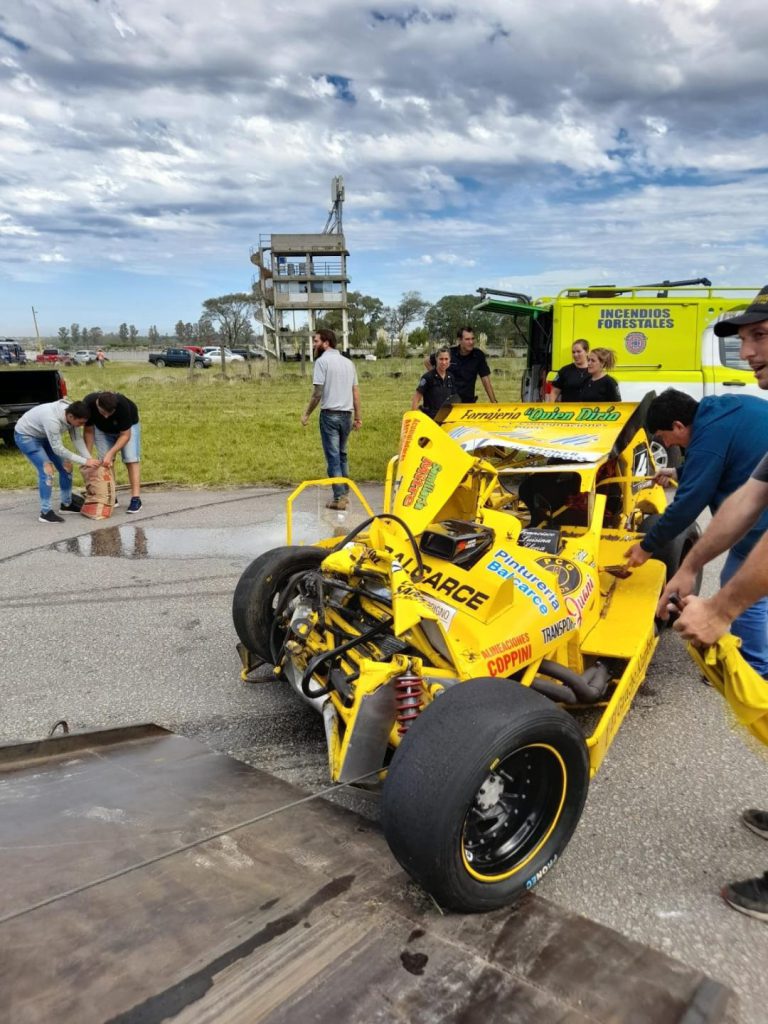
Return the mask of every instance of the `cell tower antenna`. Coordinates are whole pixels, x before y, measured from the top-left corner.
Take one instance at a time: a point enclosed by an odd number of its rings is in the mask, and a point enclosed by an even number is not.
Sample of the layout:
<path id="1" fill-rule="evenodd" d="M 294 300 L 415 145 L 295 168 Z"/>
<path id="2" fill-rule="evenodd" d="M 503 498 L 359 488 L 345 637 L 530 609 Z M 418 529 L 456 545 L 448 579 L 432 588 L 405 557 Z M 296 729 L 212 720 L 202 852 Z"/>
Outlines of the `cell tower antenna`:
<path id="1" fill-rule="evenodd" d="M 332 178 L 331 187 L 331 195 L 332 205 L 322 234 L 343 234 L 342 215 L 342 210 L 345 194 L 343 177 L 337 176 Z"/>

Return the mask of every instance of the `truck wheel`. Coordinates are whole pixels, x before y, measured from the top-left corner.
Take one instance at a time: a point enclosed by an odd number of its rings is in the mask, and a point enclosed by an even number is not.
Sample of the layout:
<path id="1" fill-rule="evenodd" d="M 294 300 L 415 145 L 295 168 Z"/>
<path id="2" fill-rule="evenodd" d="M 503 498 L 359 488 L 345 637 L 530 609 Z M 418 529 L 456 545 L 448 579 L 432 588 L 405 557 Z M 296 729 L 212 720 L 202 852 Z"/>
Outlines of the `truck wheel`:
<path id="1" fill-rule="evenodd" d="M 244 571 L 235 589 L 232 612 L 234 626 L 239 639 L 247 649 L 265 661 L 273 663 L 279 651 L 284 633 L 276 624 L 275 617 L 278 606 L 297 575 L 318 568 L 327 553 L 325 550 L 314 547 L 283 546 L 267 552 L 256 558 Z"/>
<path id="2" fill-rule="evenodd" d="M 667 449 L 659 441 L 651 441 L 650 445 L 653 461 L 657 470 L 665 468 L 677 468 L 683 463 L 682 452 L 679 446 L 671 446 Z"/>
<path id="3" fill-rule="evenodd" d="M 159 368 L 164 368 L 166 364 L 164 360 L 163 359 L 160 359 L 156 360 L 155 365 Z"/>
<path id="4" fill-rule="evenodd" d="M 14 429 L 4 430 L 0 433 L 0 437 L 8 448 L 14 448 L 16 447 L 14 435 Z"/>
<path id="5" fill-rule="evenodd" d="M 572 718 L 546 698 L 514 682 L 479 678 L 454 686 L 442 694 L 417 717 L 394 754 L 382 793 L 382 826 L 389 846 L 402 867 L 443 906 L 461 912 L 487 911 L 507 905 L 538 882 L 563 852 L 581 816 L 589 785 L 589 760 L 583 734 Z"/>
<path id="6" fill-rule="evenodd" d="M 202 360 L 195 360 L 194 362 L 194 366 L 198 368 L 204 368 L 205 364 Z"/>

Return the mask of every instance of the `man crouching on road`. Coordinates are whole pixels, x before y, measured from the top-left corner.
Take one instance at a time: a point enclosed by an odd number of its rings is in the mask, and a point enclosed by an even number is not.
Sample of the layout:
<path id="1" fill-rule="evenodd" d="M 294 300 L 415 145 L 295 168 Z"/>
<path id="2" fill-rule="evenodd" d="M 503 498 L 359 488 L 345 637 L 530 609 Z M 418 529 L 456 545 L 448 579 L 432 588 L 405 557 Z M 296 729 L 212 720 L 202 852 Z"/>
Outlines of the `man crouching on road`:
<path id="1" fill-rule="evenodd" d="M 72 502 L 72 468 L 74 462 L 86 468 L 94 468 L 100 465 L 99 460 L 92 458 L 83 441 L 80 430 L 88 420 L 88 409 L 84 402 L 59 400 L 54 402 L 41 404 L 26 412 L 16 424 L 14 434 L 15 444 L 37 470 L 40 505 L 39 522 L 57 525 L 65 520 L 52 509 L 52 493 L 54 468 L 58 471 L 60 487 L 60 511 L 67 513 L 79 513 L 80 507 Z M 77 452 L 69 451 L 62 442 L 62 435 L 67 432 Z"/>
<path id="2" fill-rule="evenodd" d="M 314 358 L 313 391 L 306 410 L 301 419 L 302 426 L 306 427 L 310 416 L 315 407 L 320 404 L 320 434 L 329 477 L 349 477 L 348 438 L 352 429 L 359 430 L 362 424 L 357 373 L 354 364 L 337 350 L 337 338 L 332 330 L 322 329 L 315 332 L 313 339 Z M 348 486 L 341 484 L 333 484 L 333 499 L 326 504 L 327 509 L 346 510 Z"/>

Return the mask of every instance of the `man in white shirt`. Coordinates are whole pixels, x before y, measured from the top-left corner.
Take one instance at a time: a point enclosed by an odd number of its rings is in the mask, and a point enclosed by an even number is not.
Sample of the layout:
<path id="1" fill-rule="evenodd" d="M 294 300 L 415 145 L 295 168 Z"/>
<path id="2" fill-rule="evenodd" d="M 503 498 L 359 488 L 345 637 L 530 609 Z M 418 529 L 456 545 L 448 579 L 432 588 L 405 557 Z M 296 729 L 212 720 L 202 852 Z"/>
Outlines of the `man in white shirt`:
<path id="1" fill-rule="evenodd" d="M 63 518 L 52 510 L 53 473 L 55 468 L 59 473 L 61 511 L 69 513 L 79 512 L 79 507 L 72 505 L 72 474 L 73 462 L 88 468 L 97 468 L 100 464 L 99 460 L 92 458 L 84 443 L 81 429 L 88 420 L 89 412 L 86 405 L 79 401 L 71 403 L 61 400 L 54 402 L 41 404 L 26 412 L 16 424 L 14 434 L 15 445 L 35 467 L 38 474 L 38 484 L 41 506 L 39 521 L 51 524 L 64 522 Z M 71 440 L 77 450 L 73 452 L 64 446 L 62 439 L 64 432 L 68 432 Z"/>
<path id="2" fill-rule="evenodd" d="M 313 379 L 313 391 L 306 410 L 300 421 L 306 428 L 312 411 L 320 404 L 320 433 L 329 477 L 349 477 L 348 438 L 352 429 L 359 430 L 362 425 L 358 382 L 356 369 L 352 361 L 341 354 L 337 348 L 337 338 L 332 330 L 322 329 L 315 332 L 313 339 L 315 361 Z M 346 510 L 348 486 L 340 483 L 333 485 L 333 497 L 326 507 L 338 510 Z"/>

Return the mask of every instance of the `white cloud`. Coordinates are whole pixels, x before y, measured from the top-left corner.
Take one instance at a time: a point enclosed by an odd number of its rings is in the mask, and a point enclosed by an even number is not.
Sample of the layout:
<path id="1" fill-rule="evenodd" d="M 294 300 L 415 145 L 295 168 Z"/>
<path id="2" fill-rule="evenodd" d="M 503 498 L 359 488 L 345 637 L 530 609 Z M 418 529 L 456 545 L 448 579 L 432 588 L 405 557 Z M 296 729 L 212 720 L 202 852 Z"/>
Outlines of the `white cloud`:
<path id="1" fill-rule="evenodd" d="M 768 135 L 760 130 L 768 70 L 763 57 L 768 27 L 754 0 L 617 0 L 608 7 L 603 0 L 550 0 L 544 22 L 540 3 L 485 0 L 461 7 L 436 3 L 361 5 L 356 0 L 300 1 L 270 7 L 220 0 L 215 9 L 200 0 L 130 0 L 75 5 L 67 0 L 8 0 L 0 17 L 0 234 L 0 279 L 25 279 L 42 246 L 52 273 L 99 275 L 106 264 L 140 275 L 166 274 L 171 262 L 180 276 L 201 282 L 200 301 L 228 274 L 237 288 L 249 283 L 248 249 L 262 232 L 323 228 L 331 176 L 342 173 L 347 185 L 346 227 L 353 287 L 393 302 L 399 289 L 419 287 L 431 298 L 503 279 L 574 281 L 591 268 L 612 277 L 649 276 L 664 262 L 663 277 L 698 262 L 744 276 L 764 262 L 765 248 L 748 207 L 763 202 Z"/>

